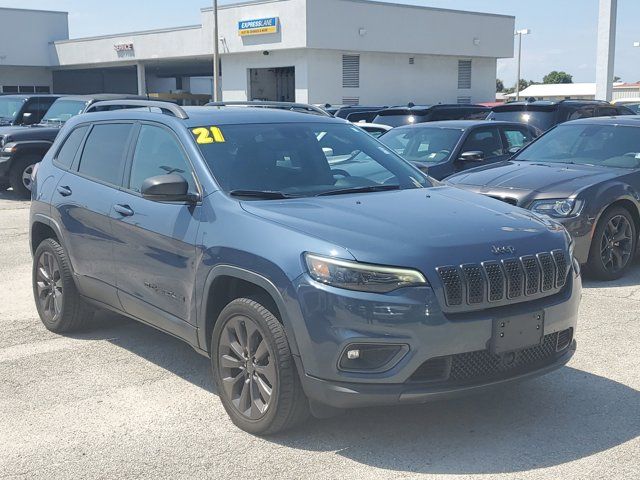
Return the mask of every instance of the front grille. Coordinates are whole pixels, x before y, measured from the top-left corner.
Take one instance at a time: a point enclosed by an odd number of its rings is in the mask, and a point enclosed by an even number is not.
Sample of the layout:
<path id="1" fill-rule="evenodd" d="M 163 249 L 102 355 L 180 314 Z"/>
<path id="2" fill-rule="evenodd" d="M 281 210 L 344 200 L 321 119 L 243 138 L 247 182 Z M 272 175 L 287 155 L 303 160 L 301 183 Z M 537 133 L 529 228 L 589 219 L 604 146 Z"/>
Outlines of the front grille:
<path id="1" fill-rule="evenodd" d="M 462 384 L 480 381 L 502 376 L 523 373 L 539 368 L 555 360 L 557 353 L 566 350 L 572 342 L 573 336 L 573 328 L 544 336 L 541 344 L 514 352 L 501 355 L 494 354 L 487 350 L 476 351 L 429 359 L 420 366 L 410 378 L 409 382 L 436 382 L 444 384 Z"/>
<path id="2" fill-rule="evenodd" d="M 478 264 L 466 264 L 459 266 L 444 266 L 435 268 L 442 283 L 445 300 L 447 307 L 459 308 L 468 305 L 475 307 L 495 303 L 521 299 L 528 297 L 540 297 L 555 293 L 565 286 L 570 266 L 567 262 L 567 256 L 562 250 L 556 250 L 550 253 L 546 252 L 498 261 L 489 261 Z"/>

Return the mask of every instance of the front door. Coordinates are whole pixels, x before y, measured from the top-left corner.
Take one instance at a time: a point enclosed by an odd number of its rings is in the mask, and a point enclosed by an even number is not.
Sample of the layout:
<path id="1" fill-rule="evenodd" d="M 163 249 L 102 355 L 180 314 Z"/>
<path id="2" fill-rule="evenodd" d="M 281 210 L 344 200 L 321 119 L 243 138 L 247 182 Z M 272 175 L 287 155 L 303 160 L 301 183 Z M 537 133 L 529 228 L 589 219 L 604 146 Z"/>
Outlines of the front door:
<path id="1" fill-rule="evenodd" d="M 466 152 L 482 152 L 482 160 L 478 161 L 467 161 L 455 160 L 456 171 L 460 171 L 491 163 L 495 163 L 509 158 L 509 155 L 502 141 L 500 131 L 496 125 L 491 127 L 483 127 L 472 130 L 464 141 L 459 151 L 458 157 Z"/>
<path id="2" fill-rule="evenodd" d="M 113 232 L 118 241 L 114 245 L 114 267 L 117 273 L 117 282 L 118 295 L 126 312 L 178 335 L 183 337 L 184 322 L 195 324 L 195 319 L 191 312 L 192 297 L 194 290 L 196 260 L 195 262 L 199 206 L 176 202 L 159 202 L 146 199 L 141 196 L 141 187 L 144 180 L 151 177 L 173 173 L 182 175 L 188 182 L 193 193 L 198 191 L 192 167 L 182 146 L 174 133 L 163 125 L 145 123 L 140 126 L 129 169 L 131 174 L 125 176 L 124 186 L 112 208 Z"/>

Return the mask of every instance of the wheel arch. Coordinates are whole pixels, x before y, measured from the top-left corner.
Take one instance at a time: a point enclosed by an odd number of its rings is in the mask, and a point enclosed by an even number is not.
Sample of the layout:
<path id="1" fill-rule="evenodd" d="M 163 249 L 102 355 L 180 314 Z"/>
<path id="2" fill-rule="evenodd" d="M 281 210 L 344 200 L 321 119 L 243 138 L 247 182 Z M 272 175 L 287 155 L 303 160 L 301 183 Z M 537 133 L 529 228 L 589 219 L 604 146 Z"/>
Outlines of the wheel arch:
<path id="1" fill-rule="evenodd" d="M 210 353 L 211 335 L 219 314 L 226 305 L 235 298 L 241 298 L 245 296 L 261 296 L 268 303 L 267 308 L 274 309 L 273 313 L 283 325 L 293 355 L 298 355 L 298 349 L 290 316 L 286 307 L 286 303 L 282 294 L 271 280 L 260 274 L 239 267 L 228 265 L 218 265 L 209 272 L 205 282 L 199 311 L 198 332 L 198 340 L 200 348 Z"/>

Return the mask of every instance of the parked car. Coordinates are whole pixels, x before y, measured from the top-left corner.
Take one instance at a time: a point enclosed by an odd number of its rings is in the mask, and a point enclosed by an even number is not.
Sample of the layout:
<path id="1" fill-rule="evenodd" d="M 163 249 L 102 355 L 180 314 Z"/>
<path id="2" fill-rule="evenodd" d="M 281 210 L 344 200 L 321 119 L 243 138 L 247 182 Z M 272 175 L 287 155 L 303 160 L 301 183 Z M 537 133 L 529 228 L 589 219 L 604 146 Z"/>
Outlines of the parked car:
<path id="1" fill-rule="evenodd" d="M 623 99 L 618 99 L 611 102 L 614 106 L 623 106 L 630 109 L 636 114 L 640 114 L 640 98 L 621 98 Z"/>
<path id="2" fill-rule="evenodd" d="M 608 280 L 619 278 L 627 271 L 636 253 L 640 219 L 640 117 L 625 116 L 610 118 L 593 118 L 568 122 L 553 129 L 525 148 L 509 161 L 476 168 L 449 178 L 447 183 L 519 206 L 561 222 L 574 239 L 576 259 L 598 278 Z"/>
<path id="3" fill-rule="evenodd" d="M 376 124 L 363 122 L 359 122 L 355 124 L 360 128 L 364 130 L 371 135 L 376 138 L 378 138 L 393 128 L 386 125 Z"/>
<path id="4" fill-rule="evenodd" d="M 388 108 L 388 106 L 377 106 L 355 105 L 347 105 L 341 107 L 335 112 L 334 116 L 339 118 L 348 119 L 348 116 L 354 114 L 373 114 L 382 110 Z M 367 120 L 369 121 L 375 117 L 375 115 Z M 362 119 L 356 120 L 358 121 Z"/>
<path id="5" fill-rule="evenodd" d="M 0 96 L 0 127 L 18 125 L 30 125 L 39 123 L 42 118 L 51 105 L 60 95 L 49 95 L 39 94 L 35 95 L 25 94 L 12 94 L 10 95 L 4 95 Z"/>
<path id="6" fill-rule="evenodd" d="M 539 132 L 533 126 L 509 122 L 492 122 L 484 120 L 456 120 L 411 125 L 395 128 L 380 137 L 380 141 L 432 177 L 441 180 L 455 173 L 486 164 L 499 162 L 507 159 L 538 136 Z"/>
<path id="7" fill-rule="evenodd" d="M 493 108 L 487 119 L 493 120 L 510 121 L 529 124 L 544 132 L 556 125 L 567 121 L 584 118 L 624 115 L 635 115 L 634 111 L 624 106 L 616 106 L 604 101 L 578 100 L 563 100 L 558 102 L 548 101 L 518 102 L 507 103 Z"/>
<path id="8" fill-rule="evenodd" d="M 489 108 L 480 105 L 462 104 L 415 105 L 411 103 L 407 106 L 403 107 L 393 107 L 380 111 L 377 116 L 373 119 L 373 123 L 384 124 L 394 127 L 419 123 L 448 120 L 477 119 L 485 119 L 491 111 Z"/>
<path id="9" fill-rule="evenodd" d="M 420 402 L 462 394 L 543 374 L 564 365 L 575 351 L 574 334 L 582 285 L 566 231 L 559 224 L 461 189 L 438 185 L 355 125 L 336 118 L 274 109 L 170 106 L 171 115 L 138 110 L 122 110 L 83 115 L 69 119 L 35 174 L 30 217 L 34 299 L 43 324 L 53 332 L 66 332 L 87 325 L 93 307 L 111 309 L 179 337 L 210 358 L 217 393 L 235 425 L 258 435 L 277 432 L 303 421 L 309 411 L 319 416 L 352 407 Z M 356 166 L 334 169 L 319 140 L 329 147 L 363 152 Z"/>
<path id="10" fill-rule="evenodd" d="M 101 94 L 88 96 L 63 96 L 54 101 L 39 123 L 28 128 L 24 127 L 8 127 L 0 128 L 0 190 L 5 190 L 11 186 L 16 194 L 21 197 L 26 198 L 30 197 L 31 179 L 34 166 L 44 157 L 62 127 L 67 120 L 87 110 L 94 102 L 117 99 L 123 99 L 146 98 L 132 95 Z"/>

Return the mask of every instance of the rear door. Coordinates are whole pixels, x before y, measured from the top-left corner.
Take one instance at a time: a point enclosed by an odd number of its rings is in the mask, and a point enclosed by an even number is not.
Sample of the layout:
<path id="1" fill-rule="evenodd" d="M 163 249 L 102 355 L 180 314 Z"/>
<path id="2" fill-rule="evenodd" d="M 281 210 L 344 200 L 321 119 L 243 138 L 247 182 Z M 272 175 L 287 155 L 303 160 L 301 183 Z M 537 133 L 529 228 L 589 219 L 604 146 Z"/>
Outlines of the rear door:
<path id="1" fill-rule="evenodd" d="M 199 225 L 198 218 L 201 206 L 178 202 L 159 202 L 143 198 L 140 192 L 143 181 L 150 177 L 172 173 L 181 175 L 188 181 L 191 192 L 196 193 L 200 191 L 191 163 L 181 142 L 172 130 L 163 125 L 149 122 L 140 125 L 128 164 L 122 191 L 118 192 L 111 212 L 114 238 L 115 236 L 113 265 L 117 275 L 118 295 L 126 312 L 183 338 L 192 331 L 185 325 L 196 320 L 191 310 L 194 289 L 196 261 L 196 237 Z"/>
<path id="2" fill-rule="evenodd" d="M 114 200 L 122 181 L 126 157 L 133 128 L 133 123 L 99 123 L 91 126 L 80 152 L 76 157 L 71 168 L 63 175 L 57 185 L 53 200 L 53 207 L 64 232 L 65 246 L 78 279 L 79 288 L 84 295 L 112 306 L 119 306 L 115 289 L 115 272 L 113 262 L 113 247 L 115 240 L 112 233 L 110 213 Z M 65 160 L 58 160 L 58 164 L 69 161 Z M 66 142 L 73 140 L 71 135 Z"/>
<path id="3" fill-rule="evenodd" d="M 502 139 L 506 152 L 509 156 L 514 154 L 535 139 L 535 135 L 532 128 L 524 125 L 507 125 L 498 127 L 502 134 Z"/>

